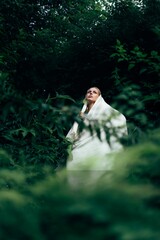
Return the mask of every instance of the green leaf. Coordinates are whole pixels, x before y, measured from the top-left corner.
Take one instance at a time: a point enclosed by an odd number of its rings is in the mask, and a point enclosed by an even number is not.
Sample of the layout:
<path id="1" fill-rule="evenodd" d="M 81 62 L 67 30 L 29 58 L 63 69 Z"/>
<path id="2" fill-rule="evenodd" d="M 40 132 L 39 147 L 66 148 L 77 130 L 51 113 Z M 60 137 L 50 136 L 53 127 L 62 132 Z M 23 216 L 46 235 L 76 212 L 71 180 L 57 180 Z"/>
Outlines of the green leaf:
<path id="1" fill-rule="evenodd" d="M 142 74 L 148 70 L 146 68 L 142 68 L 139 72 L 139 74 Z"/>
<path id="2" fill-rule="evenodd" d="M 128 67 L 128 70 L 130 70 L 134 68 L 135 67 L 135 63 L 130 63 Z"/>
<path id="3" fill-rule="evenodd" d="M 56 97 L 52 98 L 53 99 L 60 99 L 69 100 L 75 103 L 76 101 L 68 95 L 63 95 L 56 93 Z"/>

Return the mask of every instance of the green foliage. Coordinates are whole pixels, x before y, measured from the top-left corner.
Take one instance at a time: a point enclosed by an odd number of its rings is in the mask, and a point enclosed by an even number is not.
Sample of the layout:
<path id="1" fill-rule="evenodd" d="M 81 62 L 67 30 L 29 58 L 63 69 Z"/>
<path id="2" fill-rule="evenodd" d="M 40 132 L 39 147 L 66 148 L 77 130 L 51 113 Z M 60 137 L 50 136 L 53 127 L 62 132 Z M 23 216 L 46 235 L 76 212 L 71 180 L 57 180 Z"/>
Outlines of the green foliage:
<path id="1" fill-rule="evenodd" d="M 126 115 L 130 119 L 131 116 L 134 121 L 137 121 L 138 125 L 143 127 L 143 128 L 159 126 L 157 119 L 159 112 L 158 103 L 159 105 L 159 75 L 160 57 L 158 51 L 153 50 L 149 53 L 145 52 L 137 46 L 130 51 L 117 39 L 116 52 L 111 55 L 111 59 L 112 58 L 116 59 L 117 65 L 114 70 L 112 74 L 112 78 L 115 82 L 115 86 L 118 90 L 116 100 L 119 107 Z M 126 107 L 128 109 L 122 109 Z"/>
<path id="2" fill-rule="evenodd" d="M 159 18 L 160 14 L 159 1 L 147 0 L 140 5 L 133 1 L 82 1 L 46 1 L 2 0 L 0 10 L 0 106 L 0 239 L 10 240 L 31 239 L 31 240 L 72 239 L 147 240 L 159 240 L 160 232 L 159 220 L 160 216 L 159 193 L 160 166 L 159 137 L 159 75 L 160 67 L 159 44 L 160 33 L 159 28 Z M 68 154 L 67 149 L 69 144 L 64 137 L 75 119 L 80 125 L 80 129 L 84 127 L 79 115 L 80 102 L 75 103 L 73 97 L 77 100 L 81 99 L 86 89 L 92 85 L 96 85 L 102 89 L 106 99 L 126 116 L 128 125 L 129 137 L 124 152 L 113 156 L 113 171 L 100 173 L 77 172 L 72 185 L 69 180 L 69 174 L 65 170 L 55 171 L 65 165 Z M 89 125 L 91 133 L 95 131 L 100 138 L 100 132 L 98 126 Z M 100 176 L 94 181 L 89 177 L 93 174 Z M 79 174 L 81 182 L 77 181 Z"/>
<path id="3" fill-rule="evenodd" d="M 28 239 L 35 239 L 33 240 L 43 239 L 40 234 L 38 228 L 37 220 L 34 215 L 31 211 L 29 207 L 29 203 L 25 196 L 18 194 L 18 192 L 13 191 L 7 192 L 9 191 L 1 191 L 0 204 L 1 217 L 0 218 L 0 227 L 1 225 L 0 235 L 1 239 L 16 239 L 18 240 L 23 238 Z"/>
<path id="4" fill-rule="evenodd" d="M 154 187 L 158 187 L 160 183 L 159 180 L 159 173 L 160 175 L 159 166 L 160 161 L 159 148 L 159 143 L 160 145 L 159 136 L 160 133 L 159 128 L 155 130 L 150 132 L 144 137 L 143 138 L 143 142 L 141 138 L 141 144 L 137 145 L 134 149 L 133 147 L 126 149 L 126 151 L 122 154 L 124 154 L 120 160 L 117 155 L 117 157 L 115 161 L 116 163 L 115 167 L 115 171 L 120 178 L 128 181 L 134 184 L 142 184 L 153 185 Z"/>
<path id="5" fill-rule="evenodd" d="M 12 162 L 11 157 L 7 154 L 8 153 L 3 150 L 0 150 L 0 167 L 3 168 L 9 168 L 7 167 L 11 166 Z"/>
<path id="6" fill-rule="evenodd" d="M 7 75 L 1 73 L 1 98 L 0 96 L 1 114 L 0 118 L 1 124 L 0 130 L 1 136 L 1 142 L 0 146 L 7 151 L 11 155 L 13 160 L 15 164 L 26 165 L 48 164 L 55 168 L 60 165 L 65 165 L 67 155 L 67 151 L 66 151 L 68 144 L 65 138 L 65 134 L 69 127 L 67 122 L 68 118 L 72 118 L 72 106 L 69 114 L 68 108 L 64 109 L 64 101 L 75 101 L 68 96 L 64 96 L 58 95 L 54 98 L 48 97 L 46 100 L 42 99 L 36 99 L 28 98 L 28 99 L 20 94 L 12 87 L 7 88 L 9 83 L 7 79 Z M 54 106 L 56 101 L 57 107 Z M 68 115 L 65 113 L 68 112 Z"/>
<path id="7" fill-rule="evenodd" d="M 124 113 L 126 117 L 127 121 L 128 133 L 128 138 L 127 143 L 128 145 L 137 143 L 137 142 L 141 141 L 141 138 L 147 130 L 148 129 L 152 127 L 152 123 L 149 123 L 147 115 L 145 111 L 145 108 L 142 95 L 140 89 L 137 85 L 132 85 L 128 86 L 124 86 L 117 95 L 114 99 L 113 104 L 114 107 L 120 110 L 120 112 Z"/>
<path id="8" fill-rule="evenodd" d="M 148 135 L 148 139 L 144 139 L 138 146 L 131 147 L 122 152 L 120 157 L 118 152 L 115 156 L 113 167 L 111 172 L 100 172 L 100 177 L 95 180 L 90 178 L 91 176 L 89 172 L 77 172 L 74 179 L 74 183 L 69 182 L 69 173 L 64 170 L 54 175 L 51 167 L 43 167 L 43 176 L 37 177 L 26 168 L 22 168 L 0 169 L 0 212 L 1 210 L 0 223 L 1 228 L 0 233 L 1 239 L 39 239 L 82 239 L 112 239 L 116 240 L 127 239 L 132 239 L 136 240 L 143 239 L 147 239 L 158 240 L 160 235 L 159 226 L 160 209 L 159 202 L 159 180 L 160 176 L 159 167 L 160 162 L 159 141 L 159 136 L 160 132 L 158 129 Z M 79 175 L 81 178 L 81 182 L 76 184 Z"/>

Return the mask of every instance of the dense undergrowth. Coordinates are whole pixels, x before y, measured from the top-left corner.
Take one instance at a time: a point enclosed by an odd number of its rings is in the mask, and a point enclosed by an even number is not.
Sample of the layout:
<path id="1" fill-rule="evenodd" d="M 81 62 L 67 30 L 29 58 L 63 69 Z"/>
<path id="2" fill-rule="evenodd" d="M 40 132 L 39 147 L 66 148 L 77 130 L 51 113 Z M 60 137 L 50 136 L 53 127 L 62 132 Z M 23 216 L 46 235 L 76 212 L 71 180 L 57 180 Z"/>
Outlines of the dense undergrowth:
<path id="1" fill-rule="evenodd" d="M 126 148 L 121 156 L 117 155 L 115 159 L 115 164 L 112 172 L 104 172 L 97 180 L 90 179 L 90 174 L 86 172 L 79 173 L 83 179 L 82 183 L 77 181 L 78 173 L 75 177 L 73 185 L 69 180 L 69 176 L 64 169 L 54 175 L 52 166 L 27 166 L 9 165 L 11 158 L 4 151 L 0 150 L 0 159 L 1 163 L 0 176 L 0 210 L 1 214 L 0 219 L 0 233 L 1 239 L 39 239 L 107 239 L 112 239 L 116 240 L 125 239 L 132 239 L 136 240 L 143 239 L 147 239 L 158 240 L 160 235 L 159 226 L 160 209 L 159 200 L 160 159 L 159 140 L 160 130 L 156 129 L 144 142 L 142 142 L 137 146 Z"/>
<path id="2" fill-rule="evenodd" d="M 54 98 L 40 99 L 35 99 L 31 96 L 27 98 L 17 93 L 15 89 L 7 86 L 8 81 L 6 74 L 1 74 L 1 123 L 0 180 L 0 238 L 5 240 L 14 239 L 18 240 L 23 238 L 31 240 L 62 239 L 95 239 L 126 240 L 130 239 L 135 240 L 158 240 L 160 235 L 159 227 L 160 207 L 159 203 L 160 155 L 159 145 L 160 131 L 158 128 L 154 129 L 149 127 L 145 134 L 140 126 L 136 126 L 131 120 L 128 122 L 129 134 L 123 153 L 115 155 L 112 172 L 95 172 L 95 178 L 91 178 L 90 172 L 76 172 L 70 182 L 70 173 L 66 172 L 65 167 L 68 143 L 64 137 L 74 119 L 78 121 L 78 107 L 70 97 L 58 95 Z M 70 101 L 68 106 L 65 101 Z M 136 114 L 136 106 L 133 113 Z M 144 116 L 146 126 L 148 125 Z M 137 138 L 137 128 L 139 133 Z"/>
<path id="3" fill-rule="evenodd" d="M 3 0 L 0 9 L 0 103 L 0 240 L 71 240 L 90 239 L 101 240 L 160 240 L 160 193 L 159 189 L 160 181 L 160 138 L 159 111 L 160 64 L 159 43 L 160 37 L 159 18 L 160 6 L 158 0 L 138 1 L 45 1 Z M 81 100 L 87 88 L 95 85 L 101 88 L 105 100 L 127 117 L 128 137 L 123 139 L 124 151 L 114 155 L 112 171 L 99 171 L 95 172 L 87 171 L 66 172 L 65 164 L 67 160 L 69 143 L 65 137 L 73 122 L 78 121 L 83 129 L 83 124 L 79 117 L 79 110 L 82 104 Z"/>

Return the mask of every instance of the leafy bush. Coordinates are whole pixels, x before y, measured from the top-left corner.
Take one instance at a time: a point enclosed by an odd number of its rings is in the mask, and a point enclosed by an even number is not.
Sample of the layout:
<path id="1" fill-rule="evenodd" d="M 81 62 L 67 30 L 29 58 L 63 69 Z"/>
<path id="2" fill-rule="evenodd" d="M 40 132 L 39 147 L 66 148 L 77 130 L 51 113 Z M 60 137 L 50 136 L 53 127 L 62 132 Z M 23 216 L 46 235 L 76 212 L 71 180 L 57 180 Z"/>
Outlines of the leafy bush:
<path id="1" fill-rule="evenodd" d="M 0 93 L 0 104 L 1 108 L 0 117 L 1 124 L 0 131 L 0 136 L 1 140 L 0 147 L 8 152 L 11 156 L 15 164 L 23 165 L 24 164 L 29 165 L 44 164 L 51 165 L 54 169 L 60 165 L 64 166 L 67 156 L 67 149 L 68 143 L 65 138 L 65 134 L 68 128 L 68 119 L 72 117 L 72 106 L 71 110 L 64 108 L 61 102 L 69 99 L 69 101 L 73 100 L 67 96 L 63 96 L 58 95 L 52 99 L 49 97 L 46 99 L 41 98 L 36 99 L 31 96 L 23 96 L 9 84 L 8 75 L 6 74 L 1 74 L 0 79 L 1 80 L 0 85 L 1 86 Z M 59 105 L 56 103 L 59 102 Z"/>
<path id="2" fill-rule="evenodd" d="M 1 213 L 0 218 L 0 237 L 7 240 L 12 239 L 49 239 L 111 239 L 118 240 L 133 239 L 131 240 L 147 239 L 158 240 L 160 235 L 159 216 L 160 218 L 159 193 L 159 184 L 160 174 L 159 167 L 160 161 L 159 138 L 160 130 L 150 133 L 147 140 L 145 139 L 141 144 L 128 148 L 122 153 L 115 156 L 115 162 L 112 173 L 107 172 L 98 180 L 91 182 L 89 186 L 86 181 L 90 181 L 89 176 L 89 172 L 82 172 L 83 180 L 83 184 L 75 187 L 68 182 L 68 173 L 64 170 L 54 175 L 51 166 L 43 167 L 44 177 L 36 178 L 34 174 L 28 168 L 12 167 L 7 169 L 3 168 L 0 169 L 0 209 Z M 5 159 L 6 155 L 4 153 L 0 155 Z"/>
<path id="3" fill-rule="evenodd" d="M 159 127 L 159 122 L 157 119 L 159 115 L 159 110 L 158 106 L 159 102 L 159 80 L 160 60 L 160 56 L 158 51 L 154 50 L 147 52 L 137 46 L 130 50 L 123 44 L 117 39 L 117 43 L 115 47 L 115 52 L 111 56 L 115 61 L 116 63 L 114 71 L 112 73 L 112 78 L 114 81 L 114 86 L 117 91 L 117 97 L 118 95 L 117 104 L 119 99 L 123 101 L 123 106 L 127 107 L 125 114 L 129 115 L 133 115 L 133 110 L 138 110 L 132 119 L 136 122 L 138 119 L 138 125 L 146 128 L 150 128 Z M 143 111 L 143 115 L 138 113 L 141 112 Z M 120 109 L 122 104 L 119 104 Z M 144 114 L 146 115 L 147 119 L 145 118 Z"/>
<path id="4" fill-rule="evenodd" d="M 160 56 L 158 51 L 153 50 L 149 52 L 145 52 L 141 47 L 136 46 L 129 50 L 126 45 L 117 40 L 114 53 L 112 53 L 110 57 L 115 61 L 115 67 L 112 73 L 111 77 L 114 82 L 114 88 L 116 93 L 113 99 L 113 105 L 122 112 L 126 116 L 128 125 L 129 135 L 129 144 L 134 144 L 138 142 L 149 130 L 159 126 L 158 115 L 159 117 L 159 107 L 158 109 L 159 101 L 159 76 Z"/>

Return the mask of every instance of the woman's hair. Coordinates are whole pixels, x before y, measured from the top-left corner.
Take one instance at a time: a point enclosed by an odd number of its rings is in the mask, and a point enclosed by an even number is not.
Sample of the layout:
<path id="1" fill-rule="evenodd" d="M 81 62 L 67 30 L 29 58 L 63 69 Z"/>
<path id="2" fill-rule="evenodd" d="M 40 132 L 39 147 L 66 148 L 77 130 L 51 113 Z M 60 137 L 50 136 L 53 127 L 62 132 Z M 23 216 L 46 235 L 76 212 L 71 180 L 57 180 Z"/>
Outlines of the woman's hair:
<path id="1" fill-rule="evenodd" d="M 88 89 L 92 88 L 96 88 L 98 91 L 99 95 L 101 95 L 101 91 L 98 87 L 92 86 L 94 87 L 91 87 Z"/>

